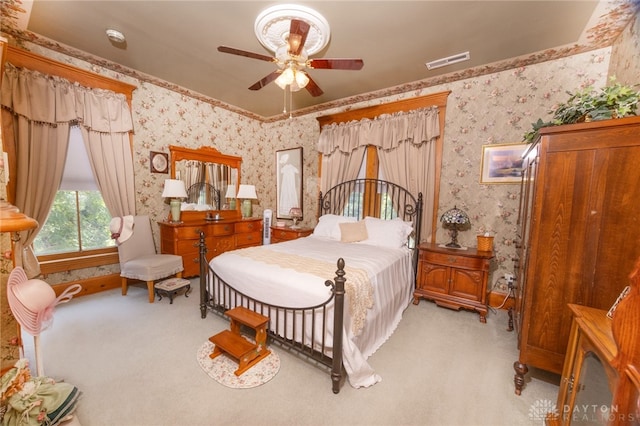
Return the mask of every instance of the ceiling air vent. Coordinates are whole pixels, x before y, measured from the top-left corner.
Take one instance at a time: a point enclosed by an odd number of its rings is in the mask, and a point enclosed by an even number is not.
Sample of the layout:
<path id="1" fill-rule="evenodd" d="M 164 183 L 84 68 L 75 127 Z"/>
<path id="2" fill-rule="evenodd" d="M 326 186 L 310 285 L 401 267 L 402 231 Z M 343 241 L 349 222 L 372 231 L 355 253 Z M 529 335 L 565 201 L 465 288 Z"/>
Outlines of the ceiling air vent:
<path id="1" fill-rule="evenodd" d="M 465 61 L 470 59 L 470 54 L 468 51 L 466 52 L 454 55 L 444 58 L 436 60 L 426 63 L 426 67 L 431 70 L 449 65 L 460 62 Z"/>

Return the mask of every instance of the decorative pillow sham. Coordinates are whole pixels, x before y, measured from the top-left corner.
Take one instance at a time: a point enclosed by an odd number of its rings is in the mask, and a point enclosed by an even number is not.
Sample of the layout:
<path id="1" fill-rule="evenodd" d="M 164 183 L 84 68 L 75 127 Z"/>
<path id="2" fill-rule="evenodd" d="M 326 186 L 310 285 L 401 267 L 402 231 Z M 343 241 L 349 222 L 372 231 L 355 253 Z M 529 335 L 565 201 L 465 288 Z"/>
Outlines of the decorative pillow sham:
<path id="1" fill-rule="evenodd" d="M 314 229 L 313 235 L 323 237 L 330 238 L 336 240 L 341 240 L 341 233 L 339 225 L 341 223 L 353 222 L 357 222 L 357 218 L 351 217 L 342 216 L 331 214 L 325 214 L 319 218 L 318 223 Z"/>
<path id="2" fill-rule="evenodd" d="M 362 220 L 354 223 L 349 222 L 339 223 L 339 227 L 341 232 L 341 236 L 340 240 L 343 242 L 357 242 L 365 240 L 368 238 L 367 230 L 365 222 Z"/>
<path id="3" fill-rule="evenodd" d="M 364 221 L 367 229 L 368 238 L 361 243 L 384 247 L 397 248 L 404 247 L 407 243 L 409 235 L 413 232 L 413 228 L 411 224 L 398 218 L 391 220 L 384 220 L 372 217 L 365 217 Z"/>

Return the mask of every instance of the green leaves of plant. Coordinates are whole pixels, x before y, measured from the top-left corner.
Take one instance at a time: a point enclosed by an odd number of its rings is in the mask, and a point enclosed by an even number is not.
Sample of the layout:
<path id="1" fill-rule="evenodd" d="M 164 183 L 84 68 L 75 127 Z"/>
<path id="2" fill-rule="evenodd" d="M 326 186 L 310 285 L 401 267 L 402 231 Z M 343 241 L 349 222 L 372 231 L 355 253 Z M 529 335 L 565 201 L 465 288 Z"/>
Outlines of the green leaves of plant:
<path id="1" fill-rule="evenodd" d="M 566 103 L 559 105 L 553 113 L 552 121 L 543 122 L 540 118 L 532 125 L 532 129 L 524 134 L 523 141 L 530 143 L 534 141 L 540 128 L 558 125 L 575 123 L 585 121 L 595 121 L 636 115 L 640 98 L 640 93 L 629 86 L 625 86 L 615 82 L 615 77 L 611 78 L 612 85 L 599 89 L 595 89 L 591 86 L 573 94 L 567 91 L 569 97 Z"/>

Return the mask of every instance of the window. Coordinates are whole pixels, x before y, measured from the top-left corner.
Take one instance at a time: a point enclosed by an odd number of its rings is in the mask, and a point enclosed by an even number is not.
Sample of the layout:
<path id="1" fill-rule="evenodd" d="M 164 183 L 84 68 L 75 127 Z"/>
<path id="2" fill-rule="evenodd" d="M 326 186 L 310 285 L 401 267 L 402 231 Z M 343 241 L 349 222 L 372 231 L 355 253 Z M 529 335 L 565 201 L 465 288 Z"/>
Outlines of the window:
<path id="1" fill-rule="evenodd" d="M 62 181 L 48 216 L 41 230 L 34 241 L 34 249 L 41 262 L 54 259 L 79 257 L 102 253 L 107 249 L 115 247 L 115 243 L 110 236 L 109 225 L 111 218 L 95 180 L 89 161 L 80 130 L 77 126 L 72 126 L 70 130 L 69 144 Z"/>
<path id="2" fill-rule="evenodd" d="M 363 217 L 367 215 L 371 215 L 386 219 L 392 219 L 398 217 L 398 213 L 392 204 L 392 198 L 387 192 L 387 186 L 381 184 L 378 186 L 367 185 L 360 183 L 351 193 L 342 213 L 344 216 Z M 376 149 L 372 146 L 368 146 L 366 151 L 358 174 L 357 179 L 374 179 L 385 180 L 384 172 L 378 162 Z"/>

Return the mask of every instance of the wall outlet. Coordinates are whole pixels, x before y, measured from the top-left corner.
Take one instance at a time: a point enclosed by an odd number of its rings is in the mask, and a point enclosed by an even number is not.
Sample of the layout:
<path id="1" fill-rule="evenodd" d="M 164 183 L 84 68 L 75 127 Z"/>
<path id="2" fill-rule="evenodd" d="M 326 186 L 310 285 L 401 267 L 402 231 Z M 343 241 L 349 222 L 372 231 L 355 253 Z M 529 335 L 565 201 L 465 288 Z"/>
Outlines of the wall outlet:
<path id="1" fill-rule="evenodd" d="M 514 275 L 510 273 L 505 273 L 504 277 L 507 284 L 512 284 L 514 281 Z"/>

